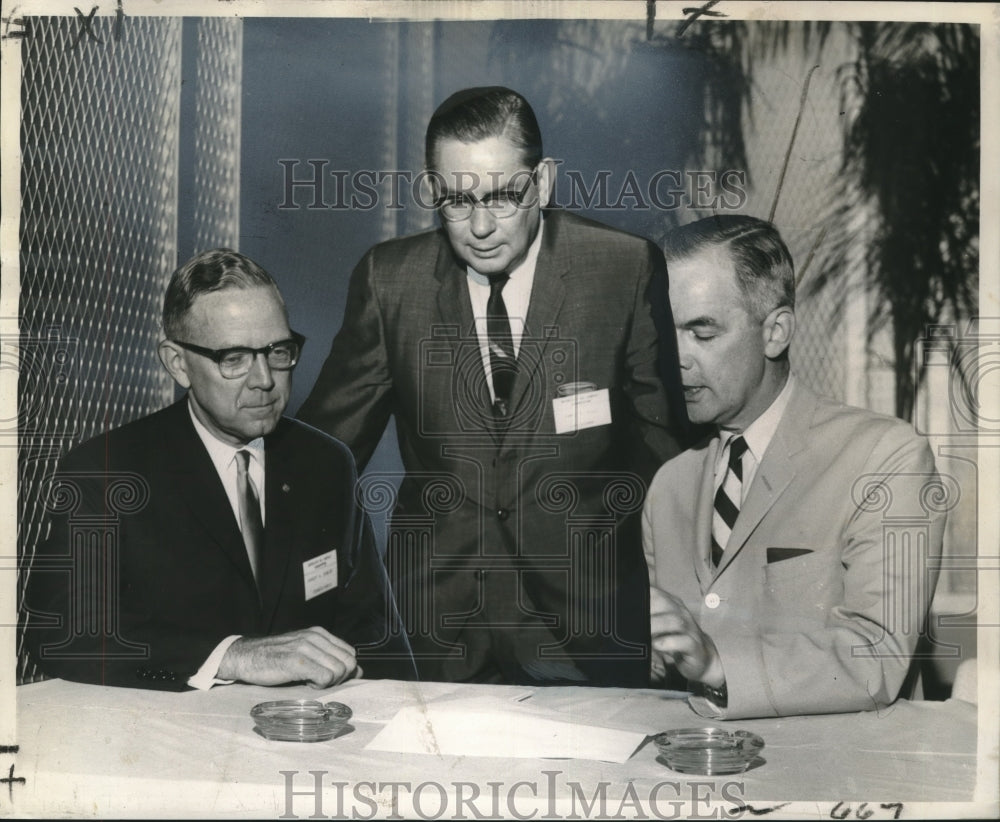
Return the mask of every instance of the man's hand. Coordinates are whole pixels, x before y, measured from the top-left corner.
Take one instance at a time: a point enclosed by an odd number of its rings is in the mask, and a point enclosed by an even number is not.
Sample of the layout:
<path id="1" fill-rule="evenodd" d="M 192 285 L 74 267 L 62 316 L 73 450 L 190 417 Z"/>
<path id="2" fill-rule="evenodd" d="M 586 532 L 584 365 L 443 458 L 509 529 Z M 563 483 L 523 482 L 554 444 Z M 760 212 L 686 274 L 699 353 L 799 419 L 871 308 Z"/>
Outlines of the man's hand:
<path id="1" fill-rule="evenodd" d="M 701 630 L 694 618 L 683 603 L 675 597 L 657 589 L 653 601 L 654 612 L 651 619 L 652 655 L 652 676 L 654 680 L 663 679 L 668 665 L 674 665 L 681 674 L 689 680 L 704 683 L 717 689 L 726 682 L 722 666 L 716 647 L 710 637 Z"/>
<path id="2" fill-rule="evenodd" d="M 324 688 L 338 684 L 356 674 L 360 676 L 355 649 L 323 628 L 316 626 L 275 636 L 238 639 L 229 647 L 219 667 L 217 678 L 270 686 L 306 680 L 313 688 Z"/>

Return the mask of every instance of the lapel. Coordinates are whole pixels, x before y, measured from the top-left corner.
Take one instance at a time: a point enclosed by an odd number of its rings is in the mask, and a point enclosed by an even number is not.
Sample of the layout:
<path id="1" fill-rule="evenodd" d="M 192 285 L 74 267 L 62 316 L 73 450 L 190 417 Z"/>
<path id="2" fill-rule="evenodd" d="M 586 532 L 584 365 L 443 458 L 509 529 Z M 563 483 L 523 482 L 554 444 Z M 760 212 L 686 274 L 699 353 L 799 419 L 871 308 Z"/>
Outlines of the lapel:
<path id="1" fill-rule="evenodd" d="M 544 361 L 545 349 L 549 341 L 546 330 L 555 326 L 565 298 L 566 290 L 563 280 L 569 269 L 569 251 L 558 230 L 558 217 L 550 215 L 545 218 L 545 225 L 535 271 L 518 359 L 518 367 L 512 390 L 510 411 L 512 418 L 516 417 L 520 405 L 530 398 L 529 388 Z M 443 324 L 454 326 L 457 318 L 457 333 L 451 336 L 454 363 L 463 364 L 470 345 L 479 351 L 474 318 L 466 280 L 466 269 L 453 254 L 446 238 L 442 237 L 435 274 L 440 284 L 437 297 L 440 320 Z M 504 431 L 493 424 L 489 395 L 480 359 L 473 373 L 482 378 L 472 390 L 473 398 L 483 410 L 483 427 L 490 431 L 497 445 L 502 441 Z"/>
<path id="2" fill-rule="evenodd" d="M 168 409 L 164 434 L 164 453 L 171 455 L 165 470 L 172 487 L 174 496 L 186 506 L 192 517 L 204 527 L 209 542 L 215 543 L 228 558 L 248 585 L 255 586 L 244 542 L 230 503 L 218 474 L 191 421 L 186 396 Z"/>
<path id="3" fill-rule="evenodd" d="M 512 391 L 511 404 L 511 415 L 515 416 L 545 359 L 545 350 L 551 338 L 549 330 L 555 328 L 566 294 L 565 277 L 569 270 L 570 249 L 559 231 L 560 225 L 558 211 L 545 215 L 542 243 L 537 260 L 518 358 L 518 366 Z M 554 397 L 543 397 L 543 402 L 550 402 Z"/>
<path id="4" fill-rule="evenodd" d="M 297 591 L 296 586 L 285 586 L 286 574 L 295 572 L 294 568 L 288 569 L 294 541 L 296 501 L 304 489 L 298 487 L 298 483 L 303 481 L 302 475 L 295 472 L 291 460 L 291 450 L 282 446 L 281 430 L 286 423 L 281 420 L 275 433 L 265 437 L 265 543 L 261 579 L 261 597 L 264 626 L 270 626 L 283 591 Z"/>
<path id="5" fill-rule="evenodd" d="M 435 276 L 439 283 L 437 300 L 440 324 L 447 327 L 447 340 L 452 348 L 452 363 L 462 377 L 474 375 L 475 385 L 465 387 L 472 393 L 471 402 L 478 403 L 484 415 L 489 413 L 490 399 L 479 352 L 479 348 L 471 302 L 466 282 L 467 276 L 465 266 L 455 256 L 443 231 L 441 231 L 439 248 L 435 271 Z M 475 358 L 471 366 L 466 360 L 474 350 Z M 450 397 L 447 401 L 453 402 L 456 398 Z"/>
<path id="6" fill-rule="evenodd" d="M 693 501 L 694 515 L 694 536 L 695 554 L 693 558 L 697 577 L 703 593 L 707 592 L 715 575 L 715 570 L 711 564 L 711 531 L 714 506 L 714 477 L 713 468 L 720 446 L 720 439 L 716 434 L 708 443 L 704 450 L 701 474 L 701 484 L 697 488 L 696 496 Z M 692 483 L 689 487 L 695 487 Z"/>
<path id="7" fill-rule="evenodd" d="M 439 283 L 437 298 L 440 321 L 449 326 L 458 325 L 457 334 L 452 335 L 457 347 L 464 340 L 476 340 L 475 326 L 471 303 L 466 282 L 467 275 L 465 268 L 455 256 L 442 230 L 440 238 L 438 255 L 435 270 L 435 276 Z"/>
<path id="8" fill-rule="evenodd" d="M 796 384 L 793 393 L 753 480 L 746 499 L 739 513 L 721 562 L 716 572 L 715 577 L 724 572 L 740 552 L 763 518 L 789 486 L 797 472 L 792 458 L 808 445 L 807 431 L 810 427 L 815 407 L 815 397 Z"/>

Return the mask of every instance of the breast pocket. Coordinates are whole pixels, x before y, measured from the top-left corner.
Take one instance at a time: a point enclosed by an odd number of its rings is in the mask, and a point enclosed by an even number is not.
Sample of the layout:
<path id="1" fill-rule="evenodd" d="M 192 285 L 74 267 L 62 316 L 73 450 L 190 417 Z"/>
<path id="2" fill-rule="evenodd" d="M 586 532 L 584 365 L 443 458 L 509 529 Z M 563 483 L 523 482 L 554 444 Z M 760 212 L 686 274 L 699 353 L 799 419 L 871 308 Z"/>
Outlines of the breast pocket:
<path id="1" fill-rule="evenodd" d="M 768 629 L 785 632 L 790 631 L 801 632 L 804 625 L 818 626 L 825 623 L 828 612 L 842 588 L 836 551 L 831 547 L 813 549 L 808 553 L 797 553 L 792 547 L 768 548 L 772 560 L 764 566 L 764 598 L 762 622 Z"/>

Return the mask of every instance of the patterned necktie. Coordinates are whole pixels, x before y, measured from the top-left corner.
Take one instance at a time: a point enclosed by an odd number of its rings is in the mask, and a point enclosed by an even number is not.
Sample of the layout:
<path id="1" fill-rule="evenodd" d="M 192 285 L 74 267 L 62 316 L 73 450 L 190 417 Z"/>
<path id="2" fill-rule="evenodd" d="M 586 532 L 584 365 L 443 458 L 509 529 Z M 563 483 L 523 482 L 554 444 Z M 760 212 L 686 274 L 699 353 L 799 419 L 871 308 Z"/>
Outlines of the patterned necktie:
<path id="1" fill-rule="evenodd" d="M 512 388 L 516 371 L 516 361 L 509 319 L 502 295 L 502 291 L 509 278 L 508 274 L 489 275 L 490 293 L 487 305 L 487 339 L 489 352 L 494 398 L 493 408 L 496 415 L 502 418 L 508 415 Z"/>
<path id="2" fill-rule="evenodd" d="M 740 435 L 730 441 L 728 467 L 722 483 L 715 494 L 712 535 L 711 557 L 713 566 L 717 566 L 720 562 L 738 515 L 741 502 L 743 473 L 742 468 L 742 458 L 748 447 L 745 439 Z"/>
<path id="3" fill-rule="evenodd" d="M 237 451 L 237 487 L 241 529 L 253 574 L 259 590 L 260 588 L 260 578 L 259 574 L 264 542 L 264 528 L 262 520 L 259 499 L 254 483 L 248 472 L 251 455 L 247 449 Z"/>

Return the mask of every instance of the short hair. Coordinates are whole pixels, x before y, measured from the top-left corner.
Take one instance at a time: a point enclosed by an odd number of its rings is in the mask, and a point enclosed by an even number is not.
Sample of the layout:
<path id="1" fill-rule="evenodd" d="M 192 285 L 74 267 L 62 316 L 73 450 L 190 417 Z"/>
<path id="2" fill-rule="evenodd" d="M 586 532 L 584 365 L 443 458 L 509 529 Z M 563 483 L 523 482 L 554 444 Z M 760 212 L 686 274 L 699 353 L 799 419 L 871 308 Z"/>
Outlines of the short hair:
<path id="1" fill-rule="evenodd" d="M 456 139 L 465 143 L 477 142 L 492 137 L 504 137 L 521 150 L 523 159 L 528 167 L 534 168 L 543 157 L 542 137 L 534 112 L 525 97 L 506 87 L 493 86 L 464 89 L 451 95 L 435 111 L 428 124 L 425 141 L 425 165 L 428 170 L 434 170 L 436 150 L 443 139 Z"/>
<path id="2" fill-rule="evenodd" d="M 734 263 L 737 282 L 751 314 L 761 321 L 776 307 L 795 307 L 795 282 L 794 265 L 788 249 L 774 225 L 766 220 L 744 215 L 714 215 L 686 225 L 669 232 L 665 240 L 664 252 L 668 263 L 685 258 L 710 247 L 723 247 L 728 250 Z"/>
<path id="3" fill-rule="evenodd" d="M 196 298 L 203 294 L 231 288 L 243 289 L 262 286 L 272 287 L 280 302 L 284 306 L 277 284 L 268 272 L 246 256 L 227 248 L 218 248 L 199 253 L 173 272 L 165 294 L 162 317 L 163 329 L 167 338 L 173 338 L 183 333 L 187 315 Z"/>

